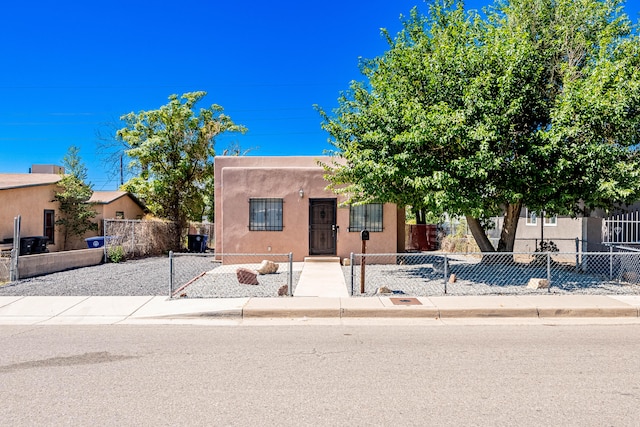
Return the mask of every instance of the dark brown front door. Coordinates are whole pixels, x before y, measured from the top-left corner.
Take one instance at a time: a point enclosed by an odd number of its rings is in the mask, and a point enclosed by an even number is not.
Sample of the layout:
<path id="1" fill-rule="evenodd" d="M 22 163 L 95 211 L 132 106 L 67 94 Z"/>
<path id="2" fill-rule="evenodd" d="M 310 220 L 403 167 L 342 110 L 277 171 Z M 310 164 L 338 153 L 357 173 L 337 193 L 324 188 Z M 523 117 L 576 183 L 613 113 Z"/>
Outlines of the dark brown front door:
<path id="1" fill-rule="evenodd" d="M 310 199 L 309 223 L 309 255 L 336 255 L 336 217 L 337 203 L 336 199 Z"/>

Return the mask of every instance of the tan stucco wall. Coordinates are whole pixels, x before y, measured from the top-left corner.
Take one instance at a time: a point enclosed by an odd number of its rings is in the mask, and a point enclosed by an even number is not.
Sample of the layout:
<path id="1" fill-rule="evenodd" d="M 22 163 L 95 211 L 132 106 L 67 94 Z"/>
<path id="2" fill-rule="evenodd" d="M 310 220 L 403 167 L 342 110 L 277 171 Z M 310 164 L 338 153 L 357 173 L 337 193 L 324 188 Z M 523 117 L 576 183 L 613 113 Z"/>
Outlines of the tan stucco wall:
<path id="1" fill-rule="evenodd" d="M 56 219 L 59 219 L 58 202 L 52 202 L 54 199 L 56 184 L 50 184 L 48 185 L 32 186 L 0 190 L 0 240 L 13 237 L 13 228 L 14 218 L 19 215 L 21 216 L 21 236 L 42 236 L 44 232 L 44 210 L 54 210 Z M 49 250 L 54 251 L 61 250 L 63 242 L 63 238 L 56 226 L 55 235 L 55 243 L 48 246 Z"/>
<path id="2" fill-rule="evenodd" d="M 20 256 L 18 262 L 18 268 L 19 278 L 23 279 L 70 269 L 96 265 L 102 263 L 104 256 L 104 250 L 100 248 L 98 249 L 89 249 L 70 251 Z"/>
<path id="3" fill-rule="evenodd" d="M 294 260 L 298 261 L 309 255 L 309 207 L 310 199 L 332 198 L 341 201 L 335 194 L 325 189 L 328 183 L 323 177 L 324 171 L 317 163 L 318 158 L 326 162 L 329 158 L 297 157 L 217 157 L 215 161 L 216 253 L 284 253 L 293 252 Z M 283 231 L 249 231 L 249 199 L 262 197 L 283 198 Z M 386 204 L 383 210 L 384 232 L 371 233 L 367 248 L 368 253 L 395 253 L 398 249 L 398 210 L 394 205 Z M 337 224 L 339 228 L 337 239 L 337 256 L 347 258 L 351 252 L 360 253 L 361 249 L 360 232 L 348 232 L 349 220 L 349 207 L 337 209 Z M 304 196 L 300 199 L 299 190 L 304 190 Z"/>
<path id="4" fill-rule="evenodd" d="M 128 196 L 123 196 L 108 204 L 99 205 L 103 208 L 99 219 L 112 219 L 116 218 L 116 212 L 120 211 L 124 213 L 124 219 L 141 219 L 144 215 L 143 209 Z"/>

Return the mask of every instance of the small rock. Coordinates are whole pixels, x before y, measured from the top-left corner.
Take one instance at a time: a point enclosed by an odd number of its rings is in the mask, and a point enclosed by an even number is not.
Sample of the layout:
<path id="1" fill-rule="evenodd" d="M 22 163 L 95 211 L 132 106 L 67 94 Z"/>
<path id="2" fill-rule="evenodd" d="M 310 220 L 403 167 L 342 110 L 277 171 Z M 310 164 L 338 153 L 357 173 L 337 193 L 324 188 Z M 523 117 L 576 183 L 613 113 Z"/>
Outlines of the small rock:
<path id="1" fill-rule="evenodd" d="M 273 274 L 277 272 L 278 268 L 278 264 L 272 261 L 267 260 L 263 260 L 260 266 L 257 270 L 258 273 L 262 275 L 267 274 Z"/>
<path id="2" fill-rule="evenodd" d="M 390 294 L 393 292 L 388 287 L 384 286 L 383 287 L 379 287 L 376 292 L 376 294 Z"/>
<path id="3" fill-rule="evenodd" d="M 286 285 L 281 286 L 278 290 L 278 296 L 287 296 L 288 294 L 288 285 L 284 284 Z"/>
<path id="4" fill-rule="evenodd" d="M 457 279 L 456 274 L 451 274 L 448 281 L 450 283 L 455 283 Z"/>
<path id="5" fill-rule="evenodd" d="M 259 284 L 257 277 L 257 272 L 241 267 L 236 270 L 237 279 L 240 284 L 257 285 Z"/>
<path id="6" fill-rule="evenodd" d="M 433 265 L 432 263 L 434 273 L 444 273 L 445 262 L 444 259 L 440 259 L 442 258 L 435 260 L 434 259 Z"/>
<path id="7" fill-rule="evenodd" d="M 537 278 L 531 278 L 528 283 L 527 288 L 534 289 L 545 289 L 549 287 L 549 282 L 547 279 Z"/>
<path id="8" fill-rule="evenodd" d="M 349 258 L 344 258 L 343 261 L 343 266 L 350 266 L 351 262 Z"/>

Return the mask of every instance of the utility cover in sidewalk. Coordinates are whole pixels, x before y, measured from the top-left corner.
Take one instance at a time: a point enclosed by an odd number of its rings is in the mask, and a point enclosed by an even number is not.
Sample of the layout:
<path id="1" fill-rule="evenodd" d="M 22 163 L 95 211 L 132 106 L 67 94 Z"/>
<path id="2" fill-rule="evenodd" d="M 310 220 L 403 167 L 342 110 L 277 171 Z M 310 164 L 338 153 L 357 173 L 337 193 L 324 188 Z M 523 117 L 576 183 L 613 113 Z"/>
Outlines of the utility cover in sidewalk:
<path id="1" fill-rule="evenodd" d="M 422 305 L 422 303 L 416 298 L 390 298 L 390 301 L 395 305 Z"/>

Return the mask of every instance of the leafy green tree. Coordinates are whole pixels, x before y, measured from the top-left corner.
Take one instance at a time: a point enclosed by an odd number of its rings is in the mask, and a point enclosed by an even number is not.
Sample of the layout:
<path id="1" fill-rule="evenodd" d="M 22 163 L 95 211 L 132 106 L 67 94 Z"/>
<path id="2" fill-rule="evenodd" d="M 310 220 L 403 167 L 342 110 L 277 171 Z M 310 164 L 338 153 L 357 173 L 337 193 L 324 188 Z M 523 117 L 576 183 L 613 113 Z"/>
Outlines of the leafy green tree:
<path id="1" fill-rule="evenodd" d="M 482 252 L 495 250 L 486 233 L 491 217 L 504 214 L 505 218 L 497 250 L 512 252 L 518 220 L 523 206 L 553 214 L 579 214 L 583 208 L 608 207 L 637 200 L 640 187 L 640 163 L 636 152 L 640 127 L 640 43 L 618 0 L 503 0 L 481 13 L 465 11 L 463 0 L 435 0 L 424 16 L 414 9 L 395 40 L 385 33 L 391 48 L 382 56 L 362 63 L 361 70 L 368 81 L 352 83 L 350 89 L 339 97 L 339 107 L 330 115 L 319 109 L 335 149 L 336 161 L 325 165 L 332 188 L 349 196 L 351 202 L 383 201 L 465 218 Z"/>
<path id="2" fill-rule="evenodd" d="M 207 209 L 207 203 L 213 199 L 214 159 L 214 143 L 217 136 L 225 132 L 246 132 L 245 127 L 234 123 L 229 116 L 222 113 L 222 107 L 216 105 L 194 112 L 195 105 L 207 94 L 201 91 L 169 96 L 169 103 L 155 110 L 130 113 L 121 117 L 127 126 L 117 131 L 117 137 L 127 144 L 126 156 L 132 160 L 132 168 L 139 171 L 139 175 L 131 179 L 124 185 L 124 189 L 137 195 L 147 206 L 152 214 L 175 222 L 182 231 L 189 220 L 200 220 Z M 179 248 L 181 236 L 177 235 L 174 244 Z"/>
<path id="3" fill-rule="evenodd" d="M 63 249 L 67 250 L 71 236 L 82 236 L 89 231 L 94 231 L 98 229 L 98 224 L 92 221 L 96 217 L 96 212 L 93 208 L 93 204 L 88 201 L 93 193 L 90 185 L 85 182 L 87 178 L 87 170 L 79 155 L 79 148 L 75 146 L 71 146 L 63 159 L 63 163 L 66 173 L 58 183 L 59 189 L 55 194 L 53 199 L 59 203 L 60 218 L 55 223 L 58 227 L 62 228 L 64 238 Z"/>

